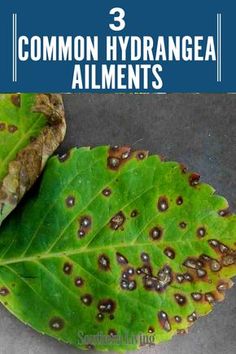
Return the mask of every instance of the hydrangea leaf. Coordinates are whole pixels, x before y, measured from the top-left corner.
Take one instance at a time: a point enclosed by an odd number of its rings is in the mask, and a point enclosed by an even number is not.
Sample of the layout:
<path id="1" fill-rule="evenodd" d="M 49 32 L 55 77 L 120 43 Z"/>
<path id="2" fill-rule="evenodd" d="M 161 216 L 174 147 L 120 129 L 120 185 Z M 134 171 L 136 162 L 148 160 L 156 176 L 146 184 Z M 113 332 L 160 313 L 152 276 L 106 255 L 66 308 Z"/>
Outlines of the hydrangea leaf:
<path id="1" fill-rule="evenodd" d="M 199 182 L 199 175 L 187 172 L 183 166 L 175 162 L 164 162 L 157 156 L 150 156 L 144 151 L 131 151 L 129 147 L 115 148 L 104 147 L 73 149 L 61 158 L 53 157 L 49 160 L 39 191 L 19 209 L 3 225 L 0 236 L 0 300 L 14 315 L 37 330 L 82 349 L 94 347 L 99 350 L 113 349 L 118 351 L 138 348 L 155 337 L 155 343 L 168 340 L 177 333 L 184 333 L 200 317 L 210 312 L 215 302 L 223 299 L 225 290 L 233 285 L 230 278 L 236 275 L 236 217 L 228 212 L 228 203 L 224 198 L 214 194 L 214 188 Z"/>
<path id="2" fill-rule="evenodd" d="M 64 137 L 65 131 L 65 127 L 64 110 L 61 96 L 56 94 L 2 94 L 0 97 L 0 224 L 7 215 L 12 211 L 28 189 L 31 187 L 41 172 L 48 158 L 55 150 Z"/>

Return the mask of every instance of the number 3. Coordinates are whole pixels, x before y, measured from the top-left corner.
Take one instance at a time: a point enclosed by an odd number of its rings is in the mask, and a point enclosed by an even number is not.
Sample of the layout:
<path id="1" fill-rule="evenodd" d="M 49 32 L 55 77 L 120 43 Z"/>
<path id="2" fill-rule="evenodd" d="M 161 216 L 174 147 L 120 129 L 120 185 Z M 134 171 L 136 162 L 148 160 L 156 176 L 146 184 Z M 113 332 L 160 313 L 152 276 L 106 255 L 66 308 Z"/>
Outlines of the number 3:
<path id="1" fill-rule="evenodd" d="M 112 15 L 118 14 L 118 16 L 114 16 L 114 22 L 118 22 L 120 24 L 114 25 L 116 24 L 109 24 L 110 29 L 114 31 L 120 31 L 124 29 L 125 27 L 125 23 L 124 19 L 125 15 L 125 11 L 122 8 L 116 7 L 110 10 L 109 14 Z"/>

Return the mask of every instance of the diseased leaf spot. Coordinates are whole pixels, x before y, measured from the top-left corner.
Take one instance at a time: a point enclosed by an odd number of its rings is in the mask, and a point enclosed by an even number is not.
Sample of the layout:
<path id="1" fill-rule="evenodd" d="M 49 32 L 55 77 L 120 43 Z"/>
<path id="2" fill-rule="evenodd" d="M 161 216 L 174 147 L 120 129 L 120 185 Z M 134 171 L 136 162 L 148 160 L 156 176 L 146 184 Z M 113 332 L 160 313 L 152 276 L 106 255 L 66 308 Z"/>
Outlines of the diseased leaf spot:
<path id="1" fill-rule="evenodd" d="M 167 332 L 171 331 L 171 324 L 170 324 L 168 316 L 166 312 L 162 311 L 160 311 L 159 313 L 158 311 L 158 316 L 159 322 L 163 330 L 167 331 Z"/>
<path id="2" fill-rule="evenodd" d="M 169 207 L 167 198 L 164 196 L 160 196 L 162 197 L 159 197 L 157 206 L 159 211 L 161 212 L 165 212 Z"/>
<path id="3" fill-rule="evenodd" d="M 0 122 L 0 132 L 5 130 L 6 128 L 6 124 L 4 122 Z"/>
<path id="4" fill-rule="evenodd" d="M 178 304 L 178 305 L 182 306 L 186 304 L 187 302 L 186 298 L 185 296 L 178 293 L 174 295 L 175 299 Z"/>
<path id="5" fill-rule="evenodd" d="M 98 313 L 96 317 L 99 322 L 103 321 L 104 317 L 105 316 L 101 313 Z"/>
<path id="6" fill-rule="evenodd" d="M 66 262 L 63 267 L 63 271 L 66 275 L 70 275 L 72 273 L 73 269 L 73 265 L 70 263 Z"/>
<path id="7" fill-rule="evenodd" d="M 143 262 L 148 262 L 150 259 L 148 254 L 144 252 L 142 252 L 140 257 Z"/>
<path id="8" fill-rule="evenodd" d="M 173 259 L 175 258 L 175 252 L 171 247 L 167 247 L 166 249 L 165 247 L 164 253 L 168 258 Z"/>
<path id="9" fill-rule="evenodd" d="M 230 216 L 231 214 L 230 209 L 228 208 L 226 209 L 221 210 L 217 213 L 222 217 Z"/>
<path id="10" fill-rule="evenodd" d="M 92 221 L 90 216 L 84 216 L 80 218 L 80 228 L 78 232 L 78 236 L 81 238 L 85 236 L 89 231 L 91 227 Z"/>
<path id="11" fill-rule="evenodd" d="M 86 294 L 82 296 L 81 295 L 81 300 L 84 305 L 89 306 L 91 305 L 92 301 L 92 296 L 90 294 Z"/>
<path id="12" fill-rule="evenodd" d="M 200 237 L 200 238 L 205 236 L 206 234 L 206 229 L 203 227 L 199 227 L 197 230 L 197 236 Z"/>
<path id="13" fill-rule="evenodd" d="M 189 177 L 189 182 L 190 186 L 194 187 L 198 185 L 200 179 L 200 175 L 196 173 L 192 173 Z"/>
<path id="14" fill-rule="evenodd" d="M 67 153 L 66 153 L 60 156 L 58 156 L 58 160 L 62 163 L 66 161 L 68 158 L 69 160 L 70 154 L 70 152 L 69 152 Z"/>
<path id="15" fill-rule="evenodd" d="M 13 133 L 17 131 L 18 130 L 17 126 L 13 125 L 8 125 L 8 131 L 9 133 Z"/>
<path id="16" fill-rule="evenodd" d="M 180 228 L 185 229 L 187 226 L 186 222 L 180 222 L 179 225 Z"/>
<path id="17" fill-rule="evenodd" d="M 188 332 L 184 329 L 177 329 L 177 334 L 180 335 L 184 335 Z"/>
<path id="18" fill-rule="evenodd" d="M 150 326 L 149 326 L 148 330 L 148 334 L 149 332 L 150 334 L 155 332 L 155 331 L 154 327 Z"/>
<path id="19" fill-rule="evenodd" d="M 136 289 L 137 285 L 135 280 L 121 280 L 121 281 L 120 285 L 123 290 L 127 290 L 132 291 Z"/>
<path id="20" fill-rule="evenodd" d="M 121 264 L 128 264 L 128 261 L 126 257 L 120 253 L 118 252 L 116 252 L 116 258 L 118 263 Z"/>
<path id="21" fill-rule="evenodd" d="M 149 234 L 151 238 L 155 241 L 160 239 L 161 238 L 163 234 L 163 229 L 159 226 L 155 226 L 157 227 L 153 227 L 150 231 Z"/>
<path id="22" fill-rule="evenodd" d="M 211 304 L 215 302 L 215 298 L 213 294 L 214 293 L 209 292 L 205 294 L 205 300 L 210 304 Z"/>
<path id="23" fill-rule="evenodd" d="M 222 281 L 221 280 L 217 286 L 218 293 L 219 292 L 224 292 L 229 288 L 229 284 L 225 282 Z"/>
<path id="24" fill-rule="evenodd" d="M 104 190 L 103 188 L 102 194 L 106 197 L 110 196 L 112 192 L 110 188 L 105 188 Z"/>
<path id="25" fill-rule="evenodd" d="M 197 316 L 196 312 L 193 312 L 192 314 L 187 317 L 187 320 L 191 323 L 196 321 L 197 320 Z"/>
<path id="26" fill-rule="evenodd" d="M 183 203 L 183 198 L 184 197 L 181 196 L 177 197 L 176 202 L 177 205 L 182 205 Z"/>
<path id="27" fill-rule="evenodd" d="M 139 160 L 143 160 L 147 155 L 147 153 L 143 151 L 139 151 L 136 155 L 136 158 Z"/>
<path id="28" fill-rule="evenodd" d="M 9 289 L 8 289 L 5 287 L 1 287 L 0 290 L 0 296 L 5 296 L 9 295 L 10 292 Z"/>
<path id="29" fill-rule="evenodd" d="M 71 196 L 68 196 L 65 201 L 68 208 L 69 207 L 70 208 L 74 206 L 75 204 L 75 197 Z"/>
<path id="30" fill-rule="evenodd" d="M 229 255 L 227 255 L 222 258 L 222 262 L 224 266 L 228 266 L 232 265 L 236 263 L 236 252 L 235 254 Z"/>
<path id="31" fill-rule="evenodd" d="M 77 279 L 76 277 L 74 282 L 77 287 L 82 287 L 84 285 L 84 281 L 81 277 L 77 277 Z"/>
<path id="32" fill-rule="evenodd" d="M 89 350 L 95 350 L 95 346 L 92 344 L 87 344 L 85 348 Z"/>
<path id="33" fill-rule="evenodd" d="M 128 146 L 124 146 L 122 147 L 116 147 L 110 148 L 109 153 L 107 160 L 107 164 L 108 168 L 113 169 L 111 170 L 116 170 L 131 157 L 131 148 Z"/>
<path id="34" fill-rule="evenodd" d="M 206 276 L 207 274 L 206 270 L 200 268 L 196 270 L 197 276 L 200 278 L 202 278 Z"/>
<path id="35" fill-rule="evenodd" d="M 133 218 L 137 216 L 138 215 L 138 211 L 136 209 L 131 212 L 131 217 Z"/>
<path id="36" fill-rule="evenodd" d="M 112 299 L 108 298 L 109 299 L 104 299 L 100 300 L 97 307 L 99 311 L 100 312 L 104 314 L 104 313 L 113 314 L 116 308 L 116 304 Z"/>
<path id="37" fill-rule="evenodd" d="M 113 157 L 108 157 L 108 167 L 110 167 L 112 169 L 117 169 L 119 167 L 120 163 L 120 162 L 119 158 Z"/>
<path id="38" fill-rule="evenodd" d="M 181 323 L 182 322 L 182 318 L 179 316 L 175 316 L 174 318 L 176 322 L 177 323 Z"/>
<path id="39" fill-rule="evenodd" d="M 64 327 L 64 320 L 59 317 L 54 317 L 56 318 L 52 318 L 49 322 L 49 325 L 52 330 L 59 331 L 63 329 Z"/>
<path id="40" fill-rule="evenodd" d="M 111 329 L 108 331 L 108 335 L 112 337 L 116 336 L 117 334 L 116 330 L 112 329 Z"/>
<path id="41" fill-rule="evenodd" d="M 210 267 L 213 272 L 217 272 L 221 269 L 221 265 L 220 264 L 217 260 L 213 259 L 212 259 L 210 263 Z"/>
<path id="42" fill-rule="evenodd" d="M 16 107 L 20 107 L 21 103 L 21 98 L 20 94 L 12 94 L 11 97 L 11 101 Z"/>
<path id="43" fill-rule="evenodd" d="M 124 213 L 121 211 L 116 214 L 116 215 L 112 217 L 110 221 L 110 225 L 111 229 L 115 230 L 115 231 L 122 227 L 126 219 Z"/>
<path id="44" fill-rule="evenodd" d="M 181 172 L 185 174 L 187 171 L 187 167 L 182 163 L 180 163 L 180 168 Z"/>
<path id="45" fill-rule="evenodd" d="M 98 265 L 100 269 L 106 271 L 110 270 L 110 261 L 109 257 L 104 254 L 103 254 L 99 256 L 98 259 Z"/>
<path id="46" fill-rule="evenodd" d="M 200 301 L 202 298 L 202 294 L 198 292 L 195 292 L 191 293 L 191 296 L 194 301 Z"/>

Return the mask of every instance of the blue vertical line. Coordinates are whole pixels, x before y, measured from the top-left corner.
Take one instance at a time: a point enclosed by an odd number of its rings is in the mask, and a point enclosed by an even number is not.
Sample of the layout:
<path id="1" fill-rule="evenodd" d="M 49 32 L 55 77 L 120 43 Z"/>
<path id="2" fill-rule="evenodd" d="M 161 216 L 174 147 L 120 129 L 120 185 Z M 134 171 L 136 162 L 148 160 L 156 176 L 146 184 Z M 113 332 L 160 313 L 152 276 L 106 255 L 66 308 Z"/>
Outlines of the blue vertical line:
<path id="1" fill-rule="evenodd" d="M 15 52 L 14 54 L 15 50 L 15 42 L 14 44 L 15 40 L 15 19 L 14 21 L 15 16 L 16 15 L 12 14 L 12 80 L 14 83 L 15 79 Z"/>
<path id="2" fill-rule="evenodd" d="M 217 14 L 217 82 L 221 82 L 221 68 L 222 64 L 221 55 L 221 31 L 222 33 L 221 24 L 221 13 Z"/>
<path id="3" fill-rule="evenodd" d="M 17 14 L 15 14 L 15 82 L 17 82 Z"/>

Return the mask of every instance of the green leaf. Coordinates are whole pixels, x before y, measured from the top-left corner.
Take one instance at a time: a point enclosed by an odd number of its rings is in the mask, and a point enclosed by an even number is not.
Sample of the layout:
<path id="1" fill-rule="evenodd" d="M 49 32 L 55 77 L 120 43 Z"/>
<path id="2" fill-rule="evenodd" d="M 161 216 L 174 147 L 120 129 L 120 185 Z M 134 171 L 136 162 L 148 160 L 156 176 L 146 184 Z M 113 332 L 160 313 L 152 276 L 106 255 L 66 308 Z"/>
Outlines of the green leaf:
<path id="1" fill-rule="evenodd" d="M 106 146 L 93 149 L 87 148 L 74 149 L 60 158 L 54 157 L 49 160 L 39 191 L 9 218 L 1 229 L 0 242 L 0 300 L 14 315 L 40 332 L 45 333 L 80 348 L 89 348 L 93 345 L 100 350 L 107 349 L 122 350 L 140 347 L 139 338 L 135 344 L 135 336 L 144 335 L 155 336 L 156 343 L 170 339 L 175 333 L 184 333 L 195 320 L 211 311 L 214 302 L 224 299 L 224 291 L 232 285 L 230 278 L 236 275 L 236 217 L 228 212 L 228 205 L 225 199 L 214 194 L 214 189 L 208 185 L 199 183 L 199 175 L 186 172 L 186 168 L 175 162 L 163 162 L 156 156 L 147 157 L 147 151 L 131 152 L 129 147 L 110 149 Z M 99 345 L 99 335 L 107 336 Z"/>
<path id="2" fill-rule="evenodd" d="M 2 94 L 0 97 L 0 225 L 3 220 L 15 207 L 25 193 L 33 184 L 41 172 L 48 158 L 55 150 L 64 137 L 65 131 L 64 109 L 61 96 L 56 94 Z"/>

